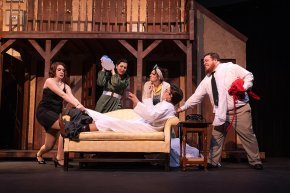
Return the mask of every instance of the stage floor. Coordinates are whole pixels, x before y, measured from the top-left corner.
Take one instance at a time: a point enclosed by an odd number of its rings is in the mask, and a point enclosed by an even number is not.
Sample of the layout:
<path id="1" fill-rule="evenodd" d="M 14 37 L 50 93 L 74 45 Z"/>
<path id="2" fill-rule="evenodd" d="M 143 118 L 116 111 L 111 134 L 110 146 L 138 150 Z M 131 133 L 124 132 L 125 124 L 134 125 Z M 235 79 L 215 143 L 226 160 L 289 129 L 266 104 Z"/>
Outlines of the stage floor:
<path id="1" fill-rule="evenodd" d="M 290 158 L 267 158 L 264 162 L 264 170 L 259 171 L 249 168 L 246 162 L 233 163 L 228 161 L 224 161 L 221 168 L 207 171 L 199 170 L 195 167 L 189 170 L 184 172 L 177 168 L 171 169 L 171 172 L 164 172 L 162 167 L 148 164 L 120 163 L 92 164 L 84 169 L 80 169 L 77 163 L 73 163 L 74 167 L 65 172 L 62 168 L 54 168 L 53 161 L 48 161 L 46 165 L 40 165 L 35 161 L 30 160 L 26 161 L 10 161 L 0 160 L 0 193 L 56 193 L 60 192 L 75 193 L 103 193 L 101 192 L 115 193 L 119 192 L 126 193 L 130 192 L 137 193 L 183 193 L 187 192 L 220 193 L 280 193 L 290 193 Z"/>

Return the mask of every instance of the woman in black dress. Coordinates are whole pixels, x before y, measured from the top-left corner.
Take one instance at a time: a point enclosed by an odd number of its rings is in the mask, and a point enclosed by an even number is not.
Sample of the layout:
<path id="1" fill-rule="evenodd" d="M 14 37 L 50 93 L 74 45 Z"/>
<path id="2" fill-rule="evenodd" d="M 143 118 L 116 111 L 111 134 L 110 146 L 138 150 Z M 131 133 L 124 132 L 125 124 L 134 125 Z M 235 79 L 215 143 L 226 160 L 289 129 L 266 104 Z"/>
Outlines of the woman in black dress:
<path id="1" fill-rule="evenodd" d="M 43 95 L 42 99 L 39 104 L 37 109 L 36 116 L 38 121 L 44 128 L 46 132 L 45 137 L 45 142 L 37 153 L 36 156 L 38 164 L 44 164 L 46 163 L 42 156 L 46 153 L 50 151 L 54 146 L 59 135 L 58 145 L 58 149 L 55 161 L 54 159 L 55 166 L 63 166 L 63 139 L 59 133 L 60 129 L 60 125 L 59 118 L 62 111 L 63 103 L 64 100 L 82 111 L 86 108 L 74 97 L 69 86 L 65 83 L 66 77 L 66 67 L 64 63 L 60 62 L 53 62 L 50 67 L 49 76 L 46 80 L 43 87 Z"/>

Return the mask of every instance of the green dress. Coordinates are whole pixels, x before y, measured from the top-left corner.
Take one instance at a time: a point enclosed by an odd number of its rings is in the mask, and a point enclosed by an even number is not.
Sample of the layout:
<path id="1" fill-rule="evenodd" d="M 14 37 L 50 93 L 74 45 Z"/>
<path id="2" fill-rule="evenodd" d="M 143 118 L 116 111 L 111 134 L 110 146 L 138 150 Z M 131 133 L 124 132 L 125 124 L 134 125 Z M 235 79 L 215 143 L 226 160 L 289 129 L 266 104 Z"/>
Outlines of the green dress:
<path id="1" fill-rule="evenodd" d="M 115 76 L 109 71 L 98 71 L 97 85 L 103 87 L 104 92 L 110 92 L 111 94 L 111 95 L 107 95 L 103 93 L 97 102 L 96 105 L 95 109 L 97 112 L 104 113 L 112 111 L 119 109 L 121 109 L 121 102 L 120 97 L 117 97 L 111 96 L 112 92 L 114 96 L 118 95 L 122 96 L 125 90 L 129 85 L 130 81 L 130 78 L 128 74 L 121 76 L 116 72 Z"/>

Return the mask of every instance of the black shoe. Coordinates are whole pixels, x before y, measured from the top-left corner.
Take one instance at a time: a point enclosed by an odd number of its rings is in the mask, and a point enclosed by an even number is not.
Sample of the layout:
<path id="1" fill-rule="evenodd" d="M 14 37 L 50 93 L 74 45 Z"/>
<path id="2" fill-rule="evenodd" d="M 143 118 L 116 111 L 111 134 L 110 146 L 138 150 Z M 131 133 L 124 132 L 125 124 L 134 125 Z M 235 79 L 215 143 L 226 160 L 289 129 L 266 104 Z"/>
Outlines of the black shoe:
<path id="1" fill-rule="evenodd" d="M 209 169 L 217 169 L 221 167 L 220 165 L 215 165 L 208 163 L 206 168 Z M 199 165 L 198 168 L 201 169 L 205 169 L 205 167 L 203 165 Z"/>
<path id="2" fill-rule="evenodd" d="M 55 168 L 57 168 L 59 165 L 59 167 L 63 167 L 65 166 L 59 163 L 60 160 L 55 159 L 53 160 Z M 68 168 L 73 168 L 73 166 L 69 164 L 68 163 Z"/>
<path id="3" fill-rule="evenodd" d="M 41 156 L 37 156 L 37 153 L 36 155 L 36 159 L 39 165 L 40 164 L 46 164 L 46 162 Z M 37 159 L 40 158 L 41 158 L 41 160 Z"/>
<path id="4" fill-rule="evenodd" d="M 217 169 L 221 167 L 220 165 L 215 165 L 208 163 L 207 165 L 207 169 Z"/>
<path id="5" fill-rule="evenodd" d="M 261 164 L 256 164 L 254 165 L 250 165 L 251 168 L 258 170 L 263 170 L 263 165 Z"/>

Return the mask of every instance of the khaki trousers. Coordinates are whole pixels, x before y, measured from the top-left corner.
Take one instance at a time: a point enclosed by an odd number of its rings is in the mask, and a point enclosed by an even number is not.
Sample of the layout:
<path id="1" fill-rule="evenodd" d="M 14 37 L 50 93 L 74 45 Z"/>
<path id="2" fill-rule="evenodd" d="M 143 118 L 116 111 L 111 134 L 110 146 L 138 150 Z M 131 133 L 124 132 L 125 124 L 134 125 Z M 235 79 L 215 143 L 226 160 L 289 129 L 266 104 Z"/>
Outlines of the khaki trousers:
<path id="1" fill-rule="evenodd" d="M 231 129 L 235 129 L 236 132 L 239 137 L 244 148 L 247 154 L 249 164 L 253 165 L 257 164 L 261 164 L 261 161 L 259 153 L 258 143 L 252 127 L 252 123 L 251 108 L 249 104 L 236 109 L 236 116 Z M 216 165 L 220 162 L 222 151 L 223 146 L 225 139 L 227 133 L 226 130 L 231 120 L 234 115 L 234 110 L 228 111 L 227 116 L 227 122 L 220 126 L 216 126 L 213 128 L 211 141 L 210 146 L 210 151 L 209 155 L 208 162 L 214 165 Z"/>

